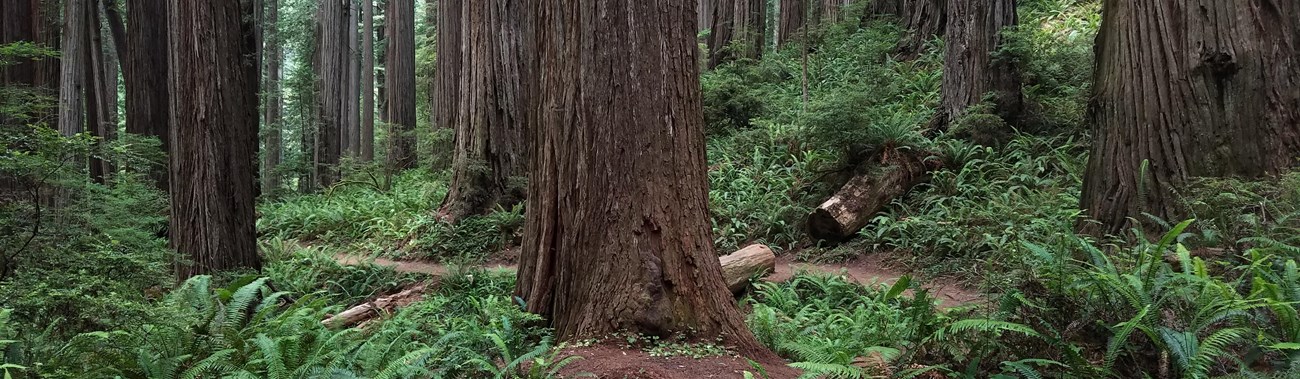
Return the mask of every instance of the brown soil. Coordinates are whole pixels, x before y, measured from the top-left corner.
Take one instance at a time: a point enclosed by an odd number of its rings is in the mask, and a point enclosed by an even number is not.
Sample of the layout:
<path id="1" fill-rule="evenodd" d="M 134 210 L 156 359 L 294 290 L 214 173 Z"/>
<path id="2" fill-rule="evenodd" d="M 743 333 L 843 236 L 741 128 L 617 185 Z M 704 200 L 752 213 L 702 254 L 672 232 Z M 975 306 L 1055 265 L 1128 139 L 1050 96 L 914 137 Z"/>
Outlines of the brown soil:
<path id="1" fill-rule="evenodd" d="M 783 282 L 791 279 L 795 274 L 803 272 L 820 274 L 843 275 L 847 280 L 865 285 L 891 285 L 908 273 L 890 268 L 883 260 L 882 255 L 872 254 L 841 264 L 814 264 L 794 261 L 790 256 L 778 256 L 775 272 L 763 279 L 770 282 Z M 923 285 L 939 301 L 942 308 L 951 308 L 981 303 L 985 298 L 981 293 L 964 288 L 957 281 L 939 280 L 927 282 Z M 377 265 L 391 267 L 399 273 L 418 273 L 436 276 L 443 276 L 451 272 L 447 266 L 434 263 L 413 261 L 398 261 L 382 258 L 365 258 L 347 255 L 339 255 L 335 257 L 343 265 L 356 265 L 369 261 Z M 485 264 L 479 267 L 495 271 L 513 271 L 518 267 L 504 259 L 493 259 L 494 263 Z"/>
<path id="2" fill-rule="evenodd" d="M 576 378 L 582 375 L 593 375 L 597 378 L 632 379 L 658 379 L 743 378 L 744 372 L 748 371 L 759 377 L 758 373 L 745 358 L 729 356 L 711 357 L 697 359 L 689 357 L 653 357 L 644 351 L 605 344 L 592 346 L 571 348 L 561 353 L 560 357 L 575 356 L 582 357 L 564 368 L 561 373 L 564 378 Z M 771 379 L 787 379 L 799 377 L 799 372 L 787 366 L 783 360 L 776 362 L 758 362 Z"/>
<path id="3" fill-rule="evenodd" d="M 791 256 L 778 256 L 775 272 L 763 279 L 770 282 L 783 282 L 791 279 L 797 274 L 802 272 L 820 274 L 843 275 L 846 280 L 869 286 L 876 285 L 890 286 L 908 273 L 893 269 L 884 262 L 884 256 L 879 254 L 869 254 L 841 264 L 815 264 L 795 261 Z M 938 280 L 924 282 L 922 287 L 928 290 L 930 294 L 940 301 L 940 308 L 952 308 L 981 303 L 986 298 L 980 293 L 963 287 L 957 280 Z"/>

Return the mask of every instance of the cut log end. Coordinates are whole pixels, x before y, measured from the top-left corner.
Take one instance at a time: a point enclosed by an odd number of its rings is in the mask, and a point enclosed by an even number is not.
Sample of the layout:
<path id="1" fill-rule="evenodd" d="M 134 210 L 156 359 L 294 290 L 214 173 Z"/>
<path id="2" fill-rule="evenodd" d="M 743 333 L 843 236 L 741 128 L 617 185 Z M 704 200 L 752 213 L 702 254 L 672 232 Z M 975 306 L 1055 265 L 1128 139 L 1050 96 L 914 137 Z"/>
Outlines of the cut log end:
<path id="1" fill-rule="evenodd" d="M 837 193 L 814 210 L 806 219 L 809 236 L 820 240 L 843 241 L 853 237 L 870 222 L 873 217 L 887 206 L 896 198 L 904 195 L 917 185 L 929 180 L 928 169 L 923 160 L 909 154 L 899 154 L 881 166 L 870 170 L 849 180 Z"/>
<path id="2" fill-rule="evenodd" d="M 731 293 L 738 293 L 744 291 L 749 285 L 750 279 L 770 273 L 774 271 L 776 258 L 774 253 L 769 247 L 759 244 L 755 244 L 720 258 L 724 279 Z"/>
<path id="3" fill-rule="evenodd" d="M 809 216 L 807 221 L 808 231 L 810 236 L 818 240 L 841 241 L 846 239 L 851 236 L 844 231 L 844 227 L 828 209 L 816 208 Z"/>

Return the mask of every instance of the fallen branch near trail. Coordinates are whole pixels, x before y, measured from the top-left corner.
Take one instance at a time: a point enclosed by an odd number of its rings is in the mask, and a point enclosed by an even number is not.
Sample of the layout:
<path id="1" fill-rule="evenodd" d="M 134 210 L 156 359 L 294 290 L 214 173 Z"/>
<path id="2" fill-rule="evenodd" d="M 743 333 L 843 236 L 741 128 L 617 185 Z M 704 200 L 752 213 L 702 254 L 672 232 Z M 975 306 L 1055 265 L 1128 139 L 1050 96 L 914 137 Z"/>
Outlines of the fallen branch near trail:
<path id="1" fill-rule="evenodd" d="M 392 313 L 398 308 L 414 303 L 422 299 L 424 294 L 431 286 L 427 283 L 420 283 L 395 294 L 382 297 L 353 307 L 330 317 L 321 322 L 327 327 L 348 327 L 360 324 L 379 315 Z"/>
<path id="2" fill-rule="evenodd" d="M 808 216 L 807 223 L 808 232 L 814 238 L 821 240 L 843 241 L 852 237 L 869 223 L 873 217 L 896 198 L 906 194 L 914 187 L 929 180 L 929 169 L 922 157 L 904 152 L 900 152 L 879 166 L 854 177 L 829 199 L 823 203 Z"/>

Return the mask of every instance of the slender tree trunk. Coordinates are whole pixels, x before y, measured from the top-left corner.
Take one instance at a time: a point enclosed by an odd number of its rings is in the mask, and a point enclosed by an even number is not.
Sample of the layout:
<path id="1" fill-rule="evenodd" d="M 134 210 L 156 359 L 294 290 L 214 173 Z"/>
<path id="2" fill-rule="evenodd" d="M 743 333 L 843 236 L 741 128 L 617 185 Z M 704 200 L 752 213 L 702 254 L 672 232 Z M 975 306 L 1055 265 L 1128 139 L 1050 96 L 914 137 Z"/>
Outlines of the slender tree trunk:
<path id="1" fill-rule="evenodd" d="M 1098 36 L 1095 88 L 1089 118 L 1096 136 L 1086 174 L 1081 206 L 1095 222 L 1082 222 L 1081 231 L 1095 235 L 1120 233 L 1131 226 L 1130 219 L 1146 220 L 1145 213 L 1173 222 L 1189 216 L 1180 209 L 1177 196 L 1180 187 L 1193 177 L 1257 177 L 1282 173 L 1295 165 L 1296 150 L 1300 150 L 1300 38 L 1300 5 L 1290 0 L 1221 1 L 1211 0 L 1173 0 L 1158 2 L 1106 1 L 1103 10 L 1103 23 Z"/>
<path id="2" fill-rule="evenodd" d="M 282 162 L 283 148 L 282 144 L 283 128 L 283 95 L 281 87 L 281 68 L 283 57 L 282 36 L 278 29 L 279 15 L 279 0 L 268 0 L 266 4 L 265 39 L 266 69 L 265 73 L 266 97 L 264 108 L 264 122 L 266 130 L 262 158 L 262 191 L 266 194 L 272 194 L 282 187 L 281 176 L 276 170 Z"/>
<path id="3" fill-rule="evenodd" d="M 113 47 L 118 59 L 125 61 L 128 54 L 128 49 L 125 25 L 116 0 L 100 0 L 105 23 L 107 24 L 112 40 Z"/>
<path id="4" fill-rule="evenodd" d="M 85 131 L 84 97 L 86 89 L 85 70 L 90 65 L 87 61 L 88 37 L 89 32 L 86 21 L 88 0 L 65 0 L 61 67 L 58 123 L 60 132 L 65 136 L 72 136 Z"/>
<path id="5" fill-rule="evenodd" d="M 760 59 L 765 41 L 766 0 L 716 0 L 711 23 L 712 31 L 708 40 L 710 54 L 709 67 L 715 67 L 724 62 L 740 58 Z"/>
<path id="6" fill-rule="evenodd" d="M 460 18 L 457 24 L 442 24 L 438 33 L 460 34 L 462 50 L 439 56 L 439 62 L 460 61 L 454 66 L 464 70 L 458 76 L 460 92 L 439 91 L 442 95 L 458 102 L 451 126 L 455 132 L 452 178 L 449 190 L 439 213 L 454 221 L 470 215 L 489 213 L 498 206 L 508 207 L 523 199 L 524 152 L 523 135 L 528 98 L 524 92 L 523 78 L 529 77 L 527 61 L 524 55 L 524 38 L 531 31 L 523 30 L 523 2 L 506 0 L 482 0 L 442 9 L 445 16 Z M 448 14 L 455 9 L 460 14 Z"/>
<path id="7" fill-rule="evenodd" d="M 538 102 L 531 106 L 537 125 L 530 130 L 532 145 L 528 211 L 516 293 L 526 301 L 528 310 L 547 317 L 560 339 L 569 340 L 601 336 L 620 331 L 658 335 L 685 333 L 704 338 L 720 337 L 746 355 L 773 357 L 750 333 L 726 285 L 713 247 L 709 220 L 704 138 L 693 1 L 659 0 L 540 0 L 529 19 L 537 20 L 538 64 Z"/>
<path id="8" fill-rule="evenodd" d="M 168 0 L 168 28 L 170 32 L 168 58 L 172 79 L 170 83 L 174 150 L 171 156 L 171 245 L 184 258 L 175 266 L 178 279 L 236 268 L 260 269 L 262 262 L 257 252 L 254 209 L 257 193 L 258 68 L 254 59 L 247 59 L 256 52 L 252 8 L 237 1 L 221 0 Z"/>
<path id="9" fill-rule="evenodd" d="M 39 5 L 27 0 L 0 2 L 0 44 L 9 44 L 21 41 L 36 42 L 35 24 L 40 20 Z M 0 83 L 7 85 L 22 84 L 31 85 L 35 84 L 35 72 L 34 61 L 23 61 L 15 64 L 0 67 Z"/>
<path id="10" fill-rule="evenodd" d="M 98 14 L 98 0 L 88 0 L 85 20 L 87 29 L 86 39 L 85 60 L 90 66 L 84 70 L 84 80 L 88 85 L 86 106 L 87 128 L 92 135 L 98 138 L 96 145 L 101 152 L 106 142 L 111 141 L 117 124 L 112 116 L 115 111 L 115 105 L 108 98 L 116 96 L 116 86 L 109 90 L 108 66 Z M 90 175 L 95 182 L 103 184 L 113 170 L 108 161 L 103 160 L 100 154 L 92 154 L 90 158 Z"/>
<path id="11" fill-rule="evenodd" d="M 37 13 L 33 16 L 33 32 L 36 44 L 58 51 L 62 50 L 62 28 L 63 24 L 59 17 L 62 7 L 59 2 L 35 0 L 30 0 L 32 10 Z M 60 57 L 42 59 L 34 62 L 34 86 L 50 90 L 56 98 L 60 95 L 62 69 Z M 39 115 L 39 119 L 46 120 L 52 125 L 58 124 L 57 118 L 60 107 L 53 107 L 48 114 Z"/>
<path id="12" fill-rule="evenodd" d="M 948 21 L 942 92 L 942 106 L 936 117 L 937 127 L 946 128 L 949 123 L 959 120 L 969 107 L 983 103 L 988 94 L 993 106 L 992 111 L 1007 123 L 1017 125 L 1023 105 L 1019 69 L 1012 60 L 994 58 L 998 51 L 1006 43 L 1001 31 L 1017 24 L 1016 0 L 950 0 L 948 4 Z M 985 144 L 996 144 L 1013 134 L 1009 127 L 1004 130 L 972 130 L 974 141 Z"/>
<path id="13" fill-rule="evenodd" d="M 358 28 L 359 14 L 360 10 L 359 4 L 350 0 L 349 19 L 347 26 L 347 80 L 344 109 L 346 122 L 343 145 L 343 150 L 346 156 L 354 158 L 358 157 L 360 152 L 360 114 L 359 110 L 360 94 L 360 72 L 361 68 L 359 51 L 360 47 Z"/>
<path id="14" fill-rule="evenodd" d="M 362 36 L 362 64 L 360 88 L 361 92 L 361 120 L 359 141 L 360 159 L 364 162 L 370 162 L 374 160 L 375 97 L 375 82 L 374 11 L 373 0 L 361 0 L 362 4 L 363 19 Z"/>
<path id="15" fill-rule="evenodd" d="M 167 1 L 127 1 L 130 22 L 126 28 L 127 54 L 123 60 L 123 75 L 125 80 L 127 133 L 156 137 L 160 140 L 163 153 L 169 153 L 171 142 L 169 124 L 171 108 L 167 81 L 169 70 L 167 56 L 169 34 L 167 28 Z M 166 159 L 151 171 L 151 176 L 159 189 L 167 190 L 170 185 Z"/>
<path id="16" fill-rule="evenodd" d="M 779 21 L 777 25 L 777 43 L 778 47 L 786 46 L 789 42 L 798 40 L 802 31 L 806 24 L 807 9 L 808 7 L 805 0 L 777 0 L 779 3 Z"/>
<path id="17" fill-rule="evenodd" d="M 415 44 L 414 16 L 415 10 L 414 0 L 389 0 L 389 7 L 386 17 L 386 30 L 388 34 L 386 80 L 388 115 L 388 122 L 392 124 L 392 131 L 390 137 L 392 141 L 388 155 L 388 170 L 393 173 L 417 167 L 418 163 L 415 130 L 416 125 Z"/>
<path id="18" fill-rule="evenodd" d="M 726 0 L 699 0 L 697 4 L 697 32 L 702 32 L 708 30 L 712 32 L 714 15 L 714 11 L 720 1 L 728 1 Z M 711 40 L 710 38 L 706 43 Z"/>
<path id="19" fill-rule="evenodd" d="M 319 29 L 317 49 L 318 62 L 316 69 L 318 88 L 317 94 L 318 98 L 319 126 L 317 133 L 317 158 L 315 167 L 317 186 L 321 188 L 328 188 L 339 180 L 339 166 L 346 119 L 346 102 L 348 57 L 346 52 L 347 44 L 347 0 L 324 0 L 318 4 L 317 24 Z"/>
<path id="20" fill-rule="evenodd" d="M 377 39 L 376 43 L 378 47 L 375 57 L 376 61 L 376 106 L 379 123 L 384 124 L 389 124 L 388 112 L 387 85 L 387 77 L 388 65 L 387 60 L 389 45 L 387 28 L 388 20 L 388 4 L 390 0 L 377 0 L 375 11 L 382 16 L 383 23 L 376 25 L 375 34 Z M 384 148 L 385 152 L 391 148 L 392 142 L 391 128 Z"/>

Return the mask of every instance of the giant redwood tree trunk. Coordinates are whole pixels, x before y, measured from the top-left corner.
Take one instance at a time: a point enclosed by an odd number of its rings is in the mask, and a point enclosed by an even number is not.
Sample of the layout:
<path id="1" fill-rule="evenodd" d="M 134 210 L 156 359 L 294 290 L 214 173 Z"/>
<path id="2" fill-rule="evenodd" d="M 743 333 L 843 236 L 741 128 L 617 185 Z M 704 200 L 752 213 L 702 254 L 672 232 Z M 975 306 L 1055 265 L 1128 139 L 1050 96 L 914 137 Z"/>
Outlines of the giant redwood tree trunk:
<path id="1" fill-rule="evenodd" d="M 241 6 L 240 2 L 225 0 L 168 0 L 168 27 L 170 31 L 168 60 L 173 79 L 170 84 L 174 144 L 171 159 L 171 213 L 170 222 L 171 244 L 183 258 L 176 266 L 177 277 L 182 280 L 191 276 L 238 268 L 260 269 L 261 261 L 256 248 L 254 207 L 257 193 L 258 71 L 256 61 L 247 57 L 256 53 L 251 7 Z"/>
<path id="2" fill-rule="evenodd" d="M 807 15 L 809 7 L 806 0 L 779 0 L 778 9 L 777 33 L 776 34 L 778 47 L 786 46 L 790 42 L 799 40 L 802 36 L 807 22 Z"/>
<path id="3" fill-rule="evenodd" d="M 766 11 L 766 0 L 716 0 L 712 7 L 711 32 L 708 40 L 709 52 L 709 67 L 715 67 L 724 62 L 740 58 L 760 59 L 765 43 Z"/>
<path id="4" fill-rule="evenodd" d="M 1013 27 L 1017 24 L 1016 0 L 948 0 L 948 21 L 942 91 L 942 105 L 936 120 L 940 128 L 961 118 L 969 107 L 982 103 L 987 95 L 993 106 L 993 112 L 1008 123 L 1015 125 L 1023 107 L 1023 98 L 1019 70 L 1013 61 L 1005 59 L 995 59 L 995 55 L 1005 42 L 1002 32 L 1005 28 Z"/>
<path id="5" fill-rule="evenodd" d="M 1300 39 L 1300 5 L 1291 0 L 1218 1 L 1214 0 L 1172 0 L 1156 2 L 1107 1 L 1104 6 L 1103 23 L 1098 37 L 1095 91 L 1089 117 L 1096 137 L 1087 170 L 1081 205 L 1096 223 L 1082 222 L 1081 230 L 1090 234 L 1118 234 L 1130 226 L 1130 218 L 1142 219 L 1145 212 L 1172 222 L 1188 216 L 1179 210 L 1177 195 L 1179 187 L 1192 177 L 1257 177 L 1280 173 L 1294 166 L 1300 146 Z"/>
<path id="6" fill-rule="evenodd" d="M 594 337 L 621 331 L 655 334 L 694 333 L 699 337 L 720 336 L 749 354 L 772 356 L 747 330 L 737 306 L 726 287 L 712 243 L 708 206 L 704 137 L 695 30 L 695 2 L 674 0 L 537 0 L 536 13 L 539 62 L 537 100 L 530 109 L 536 113 L 536 128 L 529 128 L 532 142 L 528 208 L 517 290 L 530 311 L 547 317 L 561 340 Z"/>
<path id="7" fill-rule="evenodd" d="M 362 0 L 362 60 L 360 88 L 361 92 L 361 120 L 359 140 L 360 159 L 364 162 L 374 161 L 375 94 L 375 68 L 374 27 L 373 23 L 374 17 L 374 11 L 373 0 Z"/>
<path id="8" fill-rule="evenodd" d="M 347 101 L 349 57 L 347 52 L 349 9 L 348 0 L 324 0 L 319 3 L 316 20 L 318 29 L 316 59 L 318 121 L 315 168 L 317 185 L 322 188 L 328 188 L 339 180 L 339 167 L 342 145 L 345 137 L 343 132 L 347 121 Z"/>
<path id="9" fill-rule="evenodd" d="M 459 60 L 454 66 L 465 70 L 455 77 L 459 82 L 459 92 L 438 91 L 441 96 L 451 96 L 457 103 L 451 126 L 455 133 L 451 185 L 439 212 L 452 221 L 471 215 L 488 213 L 498 206 L 508 207 L 524 199 L 521 176 L 525 174 L 523 136 L 529 100 L 524 90 L 524 78 L 531 77 L 524 51 L 525 39 L 532 31 L 523 30 L 524 2 L 511 0 L 478 0 L 443 9 L 441 15 L 459 17 L 462 30 L 453 30 L 452 25 L 441 25 L 438 33 L 460 34 L 462 49 L 438 57 L 439 62 Z M 458 9 L 459 14 L 447 14 Z"/>
<path id="10" fill-rule="evenodd" d="M 414 0 L 388 0 L 388 9 L 386 15 L 387 51 L 386 68 L 385 72 L 388 122 L 392 124 L 391 138 L 388 154 L 388 167 L 391 172 L 414 168 L 418 165 L 415 130 L 416 124 L 415 41 L 415 7 Z"/>
<path id="11" fill-rule="evenodd" d="M 345 156 L 355 158 L 359 156 L 360 150 L 360 95 L 361 65 L 359 52 L 360 46 L 360 36 L 358 32 L 359 12 L 359 3 L 349 0 L 348 19 L 345 32 L 347 36 L 346 66 L 344 104 L 344 120 L 341 144 L 341 150 Z"/>
<path id="12" fill-rule="evenodd" d="M 433 93 L 433 115 L 435 128 L 453 128 L 460 111 L 458 111 L 462 68 L 461 49 L 463 30 L 462 19 L 464 2 L 459 0 L 438 0 L 439 12 L 437 16 L 436 55 L 436 63 Z"/>
<path id="13" fill-rule="evenodd" d="M 169 153 L 171 141 L 169 128 L 170 108 L 167 83 L 169 69 L 166 52 L 168 48 L 167 1 L 126 1 L 129 22 L 126 26 L 126 56 L 122 58 L 126 100 L 127 133 L 157 137 L 160 141 L 163 153 Z M 159 189 L 167 191 L 169 183 L 165 159 L 162 166 L 152 171 L 151 175 Z"/>
<path id="14" fill-rule="evenodd" d="M 87 51 L 89 47 L 88 28 L 86 20 L 89 15 L 87 4 L 90 0 L 65 0 L 62 40 L 58 121 L 59 130 L 63 136 L 72 136 L 85 130 L 84 98 L 87 87 L 85 79 L 85 71 L 89 66 L 87 59 Z"/>

